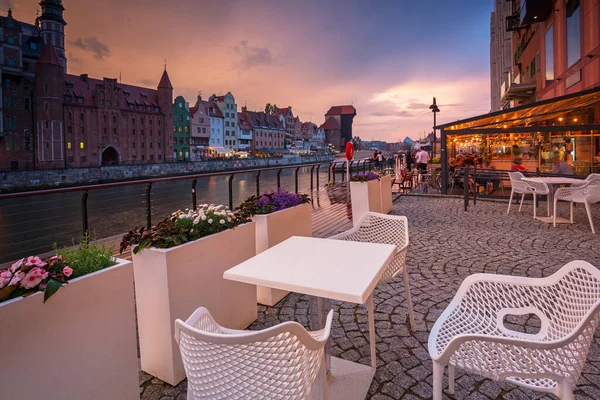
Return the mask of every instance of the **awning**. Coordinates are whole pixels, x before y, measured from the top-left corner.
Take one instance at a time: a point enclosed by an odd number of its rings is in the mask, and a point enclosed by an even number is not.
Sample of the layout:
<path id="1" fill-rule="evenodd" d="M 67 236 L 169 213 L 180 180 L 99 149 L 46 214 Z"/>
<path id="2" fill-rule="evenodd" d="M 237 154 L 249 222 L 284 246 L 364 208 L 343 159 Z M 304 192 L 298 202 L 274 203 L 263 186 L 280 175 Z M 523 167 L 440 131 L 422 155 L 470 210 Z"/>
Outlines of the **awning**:
<path id="1" fill-rule="evenodd" d="M 525 83 L 519 84 L 513 83 L 506 91 L 502 96 L 502 101 L 519 100 L 524 100 L 528 99 L 532 97 L 535 91 L 536 87 L 536 83 Z"/>
<path id="2" fill-rule="evenodd" d="M 214 146 L 216 147 L 210 147 L 211 150 L 213 150 L 218 153 L 232 153 L 233 151 L 233 150 L 218 146 Z"/>
<path id="3" fill-rule="evenodd" d="M 572 112 L 587 108 L 600 103 L 600 87 L 529 104 L 509 109 L 477 116 L 449 123 L 436 126 L 437 129 L 442 129 L 448 133 L 482 133 L 494 131 L 499 132 L 506 130 L 507 132 L 534 131 L 544 123 L 549 120 L 555 119 Z M 567 130 L 586 129 L 584 125 L 575 123 L 575 125 L 560 125 L 552 126 L 556 131 Z"/>

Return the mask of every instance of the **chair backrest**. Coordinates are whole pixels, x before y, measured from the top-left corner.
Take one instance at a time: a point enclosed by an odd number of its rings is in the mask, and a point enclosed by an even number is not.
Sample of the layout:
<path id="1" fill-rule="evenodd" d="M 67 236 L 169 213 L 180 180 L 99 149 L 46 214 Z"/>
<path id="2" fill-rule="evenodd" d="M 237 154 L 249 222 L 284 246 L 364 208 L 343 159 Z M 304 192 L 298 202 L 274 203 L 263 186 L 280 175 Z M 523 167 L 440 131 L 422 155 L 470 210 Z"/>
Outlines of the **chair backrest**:
<path id="1" fill-rule="evenodd" d="M 587 181 L 596 180 L 600 180 L 600 173 L 592 173 L 588 175 L 585 180 Z"/>
<path id="2" fill-rule="evenodd" d="M 521 193 L 526 192 L 530 192 L 531 189 L 527 182 L 521 180 L 525 177 L 524 176 L 521 172 L 508 172 L 509 178 L 510 178 L 511 186 L 516 191 Z"/>
<path id="3" fill-rule="evenodd" d="M 551 191 L 550 190 L 547 184 L 543 182 L 527 181 L 526 182 L 527 184 L 532 191 L 539 194 L 547 194 Z"/>
<path id="4" fill-rule="evenodd" d="M 286 322 L 261 331 L 233 331 L 219 326 L 205 308 L 198 308 L 186 322 L 177 319 L 175 323 L 175 338 L 179 345 L 188 381 L 188 395 L 194 396 L 188 400 L 209 399 L 227 399 L 240 400 L 250 398 L 260 398 L 290 400 L 304 399 L 311 388 L 317 376 L 330 329 L 333 312 L 329 313 L 323 334 L 319 339 L 315 339 L 297 322 Z"/>
<path id="5" fill-rule="evenodd" d="M 588 203 L 595 203 L 600 202 L 600 179 L 591 179 L 583 188 L 585 198 Z"/>
<path id="6" fill-rule="evenodd" d="M 409 243 L 408 222 L 407 218 L 403 216 L 390 215 L 370 212 L 363 215 L 355 227 L 348 231 L 332 237 L 330 239 L 354 241 L 396 245 L 397 250 L 395 255 L 390 264 L 382 276 L 381 281 L 389 281 L 400 271 L 404 268 L 407 249 Z"/>

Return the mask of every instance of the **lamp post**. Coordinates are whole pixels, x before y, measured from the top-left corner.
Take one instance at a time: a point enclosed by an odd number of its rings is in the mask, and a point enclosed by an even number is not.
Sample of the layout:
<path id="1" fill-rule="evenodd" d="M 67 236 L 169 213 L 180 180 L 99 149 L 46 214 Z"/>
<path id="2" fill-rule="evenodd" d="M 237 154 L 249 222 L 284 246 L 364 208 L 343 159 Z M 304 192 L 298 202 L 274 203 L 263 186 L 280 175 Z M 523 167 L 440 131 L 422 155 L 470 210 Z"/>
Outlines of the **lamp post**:
<path id="1" fill-rule="evenodd" d="M 433 136 L 432 159 L 433 158 L 435 157 L 436 149 L 436 140 L 437 142 L 436 133 L 436 114 L 440 111 L 436 103 L 436 99 L 437 98 L 433 97 L 433 104 L 428 108 L 431 109 L 434 115 Z"/>

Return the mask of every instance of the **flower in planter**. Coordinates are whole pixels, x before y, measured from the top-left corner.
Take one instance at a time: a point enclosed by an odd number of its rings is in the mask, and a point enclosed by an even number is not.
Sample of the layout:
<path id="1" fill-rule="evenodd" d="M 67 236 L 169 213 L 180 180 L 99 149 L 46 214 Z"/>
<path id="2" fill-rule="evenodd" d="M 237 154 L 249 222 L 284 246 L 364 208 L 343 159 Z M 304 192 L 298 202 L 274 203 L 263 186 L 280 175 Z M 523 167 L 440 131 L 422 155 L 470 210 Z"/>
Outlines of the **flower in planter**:
<path id="1" fill-rule="evenodd" d="M 72 269 L 64 258 L 54 256 L 43 262 L 39 257 L 30 257 L 22 259 L 12 264 L 8 270 L 3 270 L 0 274 L 0 302 L 21 296 L 27 296 L 39 291 L 44 291 L 44 302 L 46 302 L 62 285 L 66 283 L 69 276 L 63 272 L 67 269 Z"/>
<path id="2" fill-rule="evenodd" d="M 353 182 L 367 182 L 373 180 L 378 180 L 382 177 L 380 175 L 374 172 L 367 172 L 369 173 L 358 174 L 352 177 L 351 177 L 350 181 Z"/>
<path id="3" fill-rule="evenodd" d="M 290 193 L 280 188 L 278 191 L 265 192 L 262 196 L 251 196 L 239 206 L 238 211 L 240 214 L 248 217 L 255 215 L 261 215 L 268 214 L 310 202 L 309 196 L 305 194 Z"/>
<path id="4" fill-rule="evenodd" d="M 123 237 L 120 247 L 121 254 L 131 245 L 134 254 L 145 248 L 151 247 L 162 248 L 170 248 L 214 234 L 225 230 L 234 228 L 249 221 L 249 219 L 237 213 L 232 212 L 226 206 L 202 204 L 194 210 L 187 209 L 184 211 L 178 210 L 149 230 L 144 227 L 131 230 Z"/>

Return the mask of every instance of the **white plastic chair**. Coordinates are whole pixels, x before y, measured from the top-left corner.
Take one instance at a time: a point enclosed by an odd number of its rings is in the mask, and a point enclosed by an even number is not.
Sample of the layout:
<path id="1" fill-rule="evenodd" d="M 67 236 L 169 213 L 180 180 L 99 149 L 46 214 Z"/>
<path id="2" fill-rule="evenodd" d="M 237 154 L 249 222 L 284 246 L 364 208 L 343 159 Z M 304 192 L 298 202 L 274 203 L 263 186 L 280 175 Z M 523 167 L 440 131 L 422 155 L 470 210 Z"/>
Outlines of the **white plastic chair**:
<path id="1" fill-rule="evenodd" d="M 349 230 L 333 236 L 328 239 L 387 244 L 393 244 L 397 247 L 395 256 L 390 263 L 379 282 L 380 284 L 392 281 L 395 276 L 402 272 L 406 292 L 411 330 L 416 331 L 415 324 L 413 307 L 410 290 L 409 277 L 406 266 L 406 255 L 409 242 L 408 225 L 408 221 L 406 217 L 369 212 L 363 215 L 355 227 Z M 372 301 L 368 312 L 373 316 Z"/>
<path id="2" fill-rule="evenodd" d="M 557 205 L 559 200 L 568 201 L 570 202 L 570 222 L 573 223 L 573 203 L 582 203 L 585 205 L 586 211 L 592 232 L 595 234 L 595 230 L 590 207 L 591 205 L 600 201 L 600 179 L 591 179 L 581 186 L 573 187 L 574 186 L 560 188 L 556 190 L 554 198 L 554 211 L 553 224 L 556 228 L 556 223 Z"/>
<path id="3" fill-rule="evenodd" d="M 507 212 L 507 216 L 510 210 L 514 194 L 522 194 L 522 195 L 518 212 L 520 212 L 522 208 L 524 198 L 526 194 L 531 194 L 533 193 L 529 185 L 521 179 L 525 176 L 519 172 L 510 172 L 508 173 L 511 183 L 511 188 L 512 188 L 509 202 Z"/>
<path id="4" fill-rule="evenodd" d="M 578 184 L 580 183 L 575 184 L 573 184 L 569 187 L 580 187 L 584 185 L 587 182 L 594 180 L 600 180 L 600 173 L 591 173 L 582 181 L 584 183 Z"/>
<path id="5" fill-rule="evenodd" d="M 449 365 L 449 391 L 454 394 L 454 367 L 498 381 L 508 381 L 523 387 L 543 392 L 553 393 L 562 399 L 573 399 L 573 389 L 578 380 L 586 360 L 596 327 L 600 319 L 600 270 L 585 261 L 573 261 L 562 267 L 558 272 L 547 278 L 528 278 L 487 274 L 476 274 L 465 279 L 454 298 L 435 324 L 429 337 L 429 352 L 433 362 L 433 400 L 442 400 L 442 385 L 445 366 Z M 535 314 L 541 321 L 540 331 L 534 334 L 515 331 L 504 325 L 504 317 L 508 315 L 524 315 Z"/>
<path id="6" fill-rule="evenodd" d="M 286 322 L 270 328 L 258 331 L 231 330 L 217 324 L 207 309 L 200 307 L 184 322 L 178 318 L 175 322 L 175 339 L 179 345 L 188 381 L 187 395 L 189 400 L 245 399 L 254 398 L 285 400 L 312 398 L 313 387 L 320 370 L 323 398 L 326 398 L 326 389 L 324 347 L 329 337 L 332 322 L 333 310 L 327 315 L 325 328 L 318 331 L 308 332 L 297 322 Z"/>

